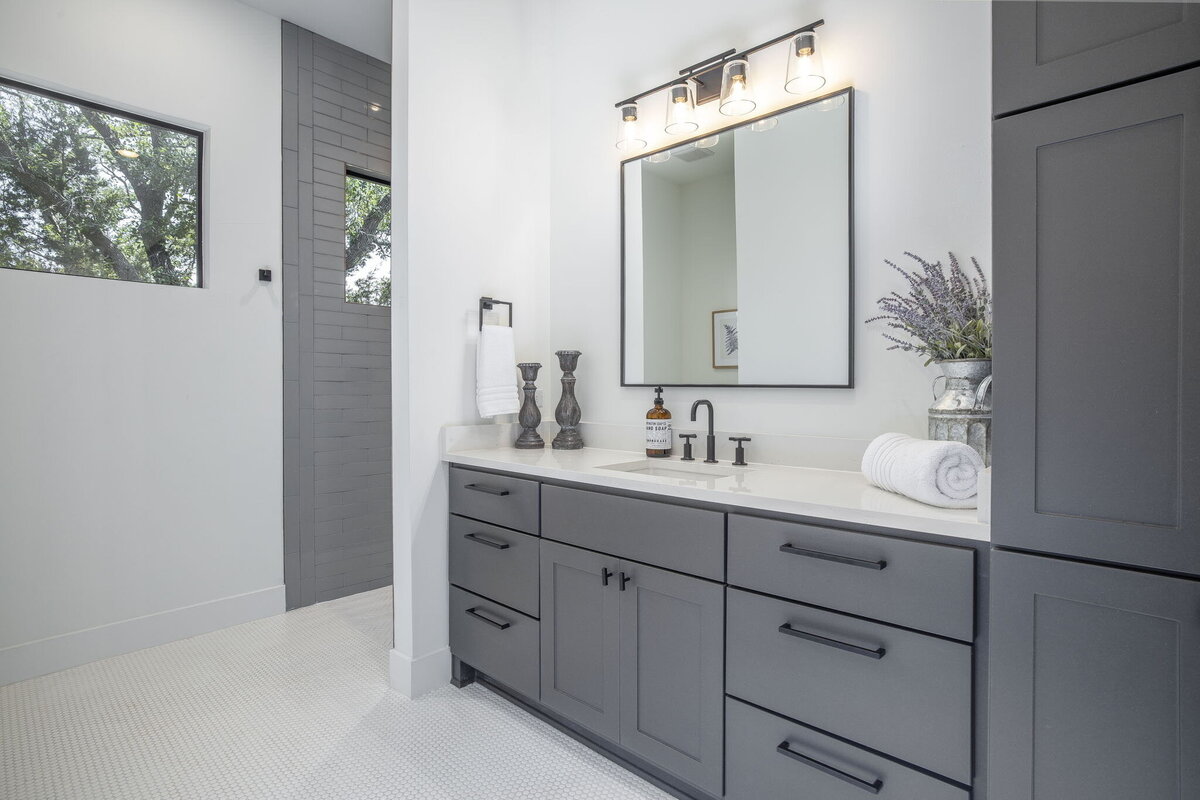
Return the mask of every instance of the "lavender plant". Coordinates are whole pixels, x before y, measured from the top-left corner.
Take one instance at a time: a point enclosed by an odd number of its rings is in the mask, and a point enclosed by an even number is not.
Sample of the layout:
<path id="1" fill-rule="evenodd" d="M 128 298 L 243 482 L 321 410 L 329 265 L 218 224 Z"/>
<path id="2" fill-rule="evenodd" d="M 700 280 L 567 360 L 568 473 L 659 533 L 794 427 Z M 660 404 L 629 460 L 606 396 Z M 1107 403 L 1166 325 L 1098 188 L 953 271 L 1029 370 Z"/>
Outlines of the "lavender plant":
<path id="1" fill-rule="evenodd" d="M 909 285 L 905 295 L 895 291 L 877 301 L 882 314 L 868 319 L 867 323 L 882 322 L 895 333 L 885 331 L 882 335 L 892 344 L 888 349 L 926 355 L 926 365 L 935 361 L 954 359 L 992 358 L 991 294 L 986 277 L 976 259 L 971 257 L 973 273 L 964 270 L 954 253 L 949 253 L 949 269 L 938 262 L 931 263 L 910 252 L 904 254 L 918 263 L 919 268 L 909 272 L 890 261 L 884 261 L 903 276 Z"/>

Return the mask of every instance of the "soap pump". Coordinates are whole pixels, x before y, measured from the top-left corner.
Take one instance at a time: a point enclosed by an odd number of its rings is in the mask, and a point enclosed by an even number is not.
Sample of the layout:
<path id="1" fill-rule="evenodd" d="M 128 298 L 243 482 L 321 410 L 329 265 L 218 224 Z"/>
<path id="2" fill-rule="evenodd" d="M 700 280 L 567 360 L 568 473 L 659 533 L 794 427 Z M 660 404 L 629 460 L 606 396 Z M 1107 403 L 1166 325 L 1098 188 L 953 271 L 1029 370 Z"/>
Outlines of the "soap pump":
<path id="1" fill-rule="evenodd" d="M 646 456 L 651 457 L 668 457 L 672 454 L 673 436 L 671 419 L 673 415 L 664 407 L 662 397 L 663 387 L 659 386 L 655 390 L 657 395 L 654 401 L 654 406 L 646 413 Z"/>

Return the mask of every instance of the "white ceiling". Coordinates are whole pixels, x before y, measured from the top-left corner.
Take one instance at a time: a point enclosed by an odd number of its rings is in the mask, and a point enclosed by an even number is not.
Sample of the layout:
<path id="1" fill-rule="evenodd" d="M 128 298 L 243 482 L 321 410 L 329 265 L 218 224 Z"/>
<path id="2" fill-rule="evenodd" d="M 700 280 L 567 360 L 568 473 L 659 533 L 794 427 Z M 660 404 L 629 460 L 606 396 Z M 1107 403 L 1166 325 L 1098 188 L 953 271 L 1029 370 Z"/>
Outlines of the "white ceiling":
<path id="1" fill-rule="evenodd" d="M 390 63 L 391 59 L 391 0 L 241 0 L 241 2 L 291 22 L 333 40 Z"/>

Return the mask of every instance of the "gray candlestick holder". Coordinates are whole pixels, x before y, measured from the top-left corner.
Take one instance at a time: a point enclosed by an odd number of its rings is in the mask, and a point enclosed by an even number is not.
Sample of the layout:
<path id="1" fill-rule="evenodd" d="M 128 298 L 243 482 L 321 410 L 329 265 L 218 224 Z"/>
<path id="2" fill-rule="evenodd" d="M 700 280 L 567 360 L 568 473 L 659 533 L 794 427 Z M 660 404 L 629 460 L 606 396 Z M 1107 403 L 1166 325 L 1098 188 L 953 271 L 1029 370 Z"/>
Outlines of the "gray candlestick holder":
<path id="1" fill-rule="evenodd" d="M 522 428 L 522 432 L 516 440 L 514 446 L 519 449 L 539 449 L 544 448 L 545 442 L 536 430 L 541 421 L 541 414 L 535 400 L 536 389 L 535 382 L 542 364 L 529 362 L 517 365 L 525 382 L 523 388 L 524 399 L 518 415 L 518 420 Z"/>
<path id="2" fill-rule="evenodd" d="M 583 449 L 584 442 L 577 428 L 581 418 L 581 410 L 575 396 L 575 388 L 576 378 L 574 374 L 581 351 L 575 350 L 556 351 L 563 374 L 561 379 L 562 387 L 562 394 L 556 409 L 555 418 L 560 427 L 560 431 L 552 441 L 552 449 L 572 450 Z"/>

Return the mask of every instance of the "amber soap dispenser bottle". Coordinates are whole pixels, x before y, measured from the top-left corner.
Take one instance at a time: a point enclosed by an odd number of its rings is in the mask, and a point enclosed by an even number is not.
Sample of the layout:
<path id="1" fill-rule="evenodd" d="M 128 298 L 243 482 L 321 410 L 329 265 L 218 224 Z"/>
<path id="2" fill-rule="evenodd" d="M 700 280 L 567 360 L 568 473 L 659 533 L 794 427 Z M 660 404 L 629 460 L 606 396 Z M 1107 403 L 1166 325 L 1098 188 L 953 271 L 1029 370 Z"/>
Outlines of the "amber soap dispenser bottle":
<path id="1" fill-rule="evenodd" d="M 673 415 L 664 407 L 662 397 L 663 387 L 655 388 L 657 395 L 654 401 L 654 406 L 646 413 L 646 456 L 651 457 L 668 457 L 672 454 L 673 436 L 671 419 Z"/>

